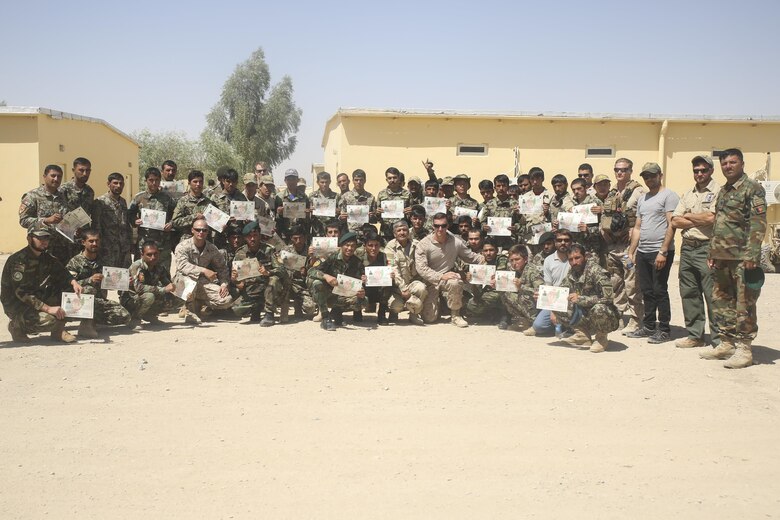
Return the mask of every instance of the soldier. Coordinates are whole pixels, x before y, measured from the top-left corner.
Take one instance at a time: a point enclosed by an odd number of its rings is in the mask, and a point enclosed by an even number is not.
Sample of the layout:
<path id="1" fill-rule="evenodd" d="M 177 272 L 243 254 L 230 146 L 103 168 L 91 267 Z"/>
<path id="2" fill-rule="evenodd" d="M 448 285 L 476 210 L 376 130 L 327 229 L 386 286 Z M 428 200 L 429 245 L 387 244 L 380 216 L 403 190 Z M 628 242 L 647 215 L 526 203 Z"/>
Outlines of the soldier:
<path id="1" fill-rule="evenodd" d="M 401 179 L 402 174 L 396 167 L 389 167 L 385 173 L 387 187 L 379 192 L 376 201 L 376 208 L 375 210 L 380 227 L 380 232 L 385 239 L 389 240 L 393 238 L 392 225 L 400 218 L 387 218 L 383 217 L 383 213 L 382 202 L 392 200 L 399 200 L 403 201 L 404 211 L 404 218 L 408 218 L 411 210 L 410 197 L 410 193 L 403 186 Z"/>
<path id="2" fill-rule="evenodd" d="M 547 231 L 543 233 L 540 237 L 538 242 L 542 249 L 538 253 L 534 255 L 530 263 L 536 266 L 541 270 L 543 269 L 544 263 L 547 257 L 556 252 L 555 233 Z"/>
<path id="3" fill-rule="evenodd" d="M 523 245 L 518 244 L 511 247 L 508 252 L 509 267 L 515 271 L 515 285 L 518 292 L 501 292 L 501 300 L 513 325 L 521 331 L 533 331 L 532 324 L 536 318 L 538 312 L 534 295 L 544 282 L 541 266 L 528 262 L 528 249 Z"/>
<path id="4" fill-rule="evenodd" d="M 92 219 L 93 207 L 95 196 L 94 190 L 87 184 L 91 173 L 91 164 L 89 160 L 82 157 L 77 157 L 73 162 L 72 170 L 73 178 L 61 185 L 60 189 L 65 199 L 65 212 L 67 213 L 75 210 L 80 207 Z M 71 256 L 76 255 L 80 250 L 81 229 L 75 235 L 76 242 L 70 247 Z"/>
<path id="5" fill-rule="evenodd" d="M 66 268 L 83 289 L 83 293 L 94 295 L 94 319 L 82 319 L 78 331 L 78 336 L 93 339 L 99 337 L 95 328 L 95 323 L 103 325 L 131 325 L 131 315 L 120 303 L 108 300 L 107 291 L 101 289 L 103 263 L 99 257 L 101 237 L 96 230 L 86 230 L 82 235 L 83 250 L 69 261 Z"/>
<path id="6" fill-rule="evenodd" d="M 494 183 L 490 180 L 486 179 L 481 181 L 478 185 L 478 187 L 480 194 L 483 198 L 483 202 L 480 204 L 483 208 L 487 202 L 494 198 Z"/>
<path id="7" fill-rule="evenodd" d="M 706 321 L 709 316 L 711 341 L 716 347 L 720 342 L 717 324 L 713 321 L 712 306 L 713 281 L 711 271 L 707 263 L 715 218 L 715 198 L 721 187 L 712 177 L 714 170 L 714 163 L 710 155 L 698 155 L 691 160 L 695 185 L 691 190 L 685 192 L 672 216 L 672 226 L 677 229 L 681 229 L 682 241 L 679 269 L 679 286 L 685 324 L 688 333 L 687 337 L 677 340 L 674 345 L 679 348 L 704 347 L 704 336 Z"/>
<path id="8" fill-rule="evenodd" d="M 721 152 L 720 165 L 727 182 L 719 191 L 716 201 L 716 211 L 708 261 L 709 267 L 715 271 L 712 305 L 714 320 L 718 325 L 722 343 L 711 350 L 700 355 L 705 359 L 729 359 L 723 364 L 727 368 L 743 368 L 752 365 L 752 343 L 758 331 L 756 305 L 763 279 L 760 263 L 761 245 L 767 228 L 765 190 L 745 174 L 743 154 L 740 150 L 731 148 Z"/>
<path id="9" fill-rule="evenodd" d="M 185 277 L 195 281 L 197 285 L 191 294 L 186 304 L 187 312 L 185 322 L 194 325 L 200 324 L 209 311 L 215 309 L 220 310 L 229 308 L 232 304 L 233 300 L 229 293 L 229 284 L 230 274 L 226 265 L 224 255 L 211 243 L 206 240 L 209 228 L 204 217 L 194 218 L 190 232 L 191 238 L 183 239 L 177 246 L 174 254 L 176 269 L 176 278 Z"/>
<path id="10" fill-rule="evenodd" d="M 94 209 L 94 227 L 101 235 L 101 258 L 104 264 L 108 266 L 126 268 L 130 265 L 132 246 L 132 233 L 128 218 L 128 210 L 126 200 L 121 196 L 124 186 L 124 176 L 120 173 L 114 172 L 109 175 L 107 180 L 108 192 L 95 200 Z"/>
<path id="11" fill-rule="evenodd" d="M 342 315 L 344 309 L 355 308 L 361 304 L 365 298 L 365 289 L 361 288 L 354 296 L 341 296 L 332 294 L 333 288 L 338 285 L 337 276 L 340 274 L 365 281 L 364 268 L 363 262 L 354 254 L 357 247 L 357 235 L 352 232 L 347 232 L 339 238 L 340 251 L 331 254 L 324 260 L 316 260 L 308 272 L 308 280 L 309 289 L 319 308 L 322 318 L 320 327 L 327 331 L 332 331 L 344 323 Z"/>
<path id="12" fill-rule="evenodd" d="M 164 267 L 170 270 L 171 262 L 171 232 L 173 228 L 171 220 L 175 206 L 173 199 L 160 189 L 161 171 L 155 167 L 151 167 L 146 170 L 144 175 L 147 189 L 137 194 L 133 199 L 128 209 L 128 220 L 137 230 L 138 239 L 135 253 L 140 255 L 140 246 L 147 241 L 154 241 L 158 244 L 159 260 Z M 141 209 L 160 211 L 165 212 L 165 224 L 162 230 L 154 229 L 142 226 Z"/>
<path id="13" fill-rule="evenodd" d="M 635 268 L 628 256 L 628 249 L 635 224 L 637 201 L 644 195 L 645 191 L 638 182 L 631 179 L 633 164 L 628 158 L 619 158 L 613 166 L 617 184 L 611 190 L 606 200 L 600 223 L 607 253 L 607 269 L 611 277 L 615 305 L 629 320 L 621 333 L 626 335 L 640 328 L 643 311 L 642 297 L 638 285 Z"/>
<path id="14" fill-rule="evenodd" d="M 418 204 L 422 204 L 424 196 L 422 182 L 420 178 L 416 176 L 412 176 L 407 183 L 407 189 L 410 195 L 409 201 L 410 207 Z"/>
<path id="15" fill-rule="evenodd" d="M 571 212 L 574 205 L 574 201 L 567 191 L 568 186 L 568 182 L 565 176 L 561 174 L 557 174 L 552 178 L 551 182 L 554 194 L 550 201 L 550 221 L 552 222 L 557 221 L 557 216 L 559 212 Z"/>
<path id="16" fill-rule="evenodd" d="M 286 303 L 292 299 L 295 319 L 312 319 L 318 312 L 317 306 L 308 289 L 306 282 L 308 270 L 312 262 L 312 256 L 307 248 L 306 235 L 300 227 L 295 226 L 291 229 L 290 238 L 290 244 L 282 250 L 307 258 L 304 266 L 299 269 L 293 269 L 285 265 L 287 272 L 287 281 L 286 294 L 283 299 L 281 317 L 282 322 L 286 322 Z M 333 228 L 337 231 L 334 236 L 338 236 L 339 226 L 336 222 Z"/>
<path id="17" fill-rule="evenodd" d="M 587 195 L 595 195 L 595 189 L 593 186 L 593 182 L 594 176 L 593 167 L 588 163 L 582 163 L 578 168 L 578 172 L 577 176 L 585 182 L 586 191 Z"/>
<path id="18" fill-rule="evenodd" d="M 489 217 L 508 217 L 512 218 L 512 236 L 508 237 L 496 237 L 498 246 L 503 248 L 508 249 L 518 241 L 520 231 L 524 226 L 524 219 L 518 212 L 518 201 L 509 196 L 508 192 L 509 186 L 509 178 L 504 174 L 500 174 L 495 177 L 493 181 L 496 193 L 496 197 L 487 201 L 481 213 L 481 227 L 486 233 L 490 233 L 490 228 L 487 223 Z"/>
<path id="19" fill-rule="evenodd" d="M 270 169 L 266 162 L 262 161 L 258 161 L 255 165 L 254 174 L 256 178 L 256 182 L 257 182 L 259 186 L 261 176 L 271 175 Z"/>
<path id="20" fill-rule="evenodd" d="M 257 195 L 263 203 L 264 202 L 268 209 L 268 214 L 274 218 L 276 218 L 277 199 L 275 196 L 275 186 L 273 176 L 266 174 L 258 177 L 258 188 Z"/>
<path id="21" fill-rule="evenodd" d="M 226 214 L 230 215 L 230 207 L 232 201 L 246 202 L 246 198 L 238 189 L 238 174 L 236 170 L 231 168 L 226 168 L 222 174 L 222 189 L 217 192 L 211 200 L 214 205 Z M 225 249 L 227 246 L 227 240 L 225 231 L 230 228 L 242 229 L 247 222 L 245 221 L 237 221 L 233 216 L 221 233 L 215 233 L 213 239 L 214 244 L 220 249 Z"/>
<path id="22" fill-rule="evenodd" d="M 409 225 L 402 219 L 393 224 L 394 239 L 387 243 L 385 250 L 388 264 L 391 266 L 393 275 L 393 285 L 388 305 L 391 312 L 397 314 L 403 310 L 408 310 L 410 323 L 420 326 L 425 325 L 420 316 L 422 308 L 422 303 L 425 299 L 426 293 L 425 283 L 419 280 L 414 263 L 414 255 L 419 241 L 410 237 Z"/>
<path id="23" fill-rule="evenodd" d="M 345 173 L 339 173 L 336 178 L 337 185 L 340 191 L 340 194 L 343 195 L 350 191 L 350 181 L 349 176 Z"/>
<path id="24" fill-rule="evenodd" d="M 285 188 L 279 195 L 276 200 L 277 230 L 280 237 L 288 244 L 290 230 L 293 225 L 301 226 L 309 236 L 311 213 L 311 209 L 308 197 L 304 194 L 299 193 L 298 188 L 299 173 L 293 168 L 286 170 L 284 179 L 286 184 Z M 293 219 L 284 216 L 284 204 L 288 203 L 303 203 L 305 206 L 305 217 Z"/>
<path id="25" fill-rule="evenodd" d="M 551 222 L 550 215 L 550 204 L 552 197 L 551 193 L 543 185 L 545 177 L 544 172 L 540 167 L 532 167 L 528 174 L 529 178 L 530 188 L 527 193 L 532 193 L 533 195 L 542 197 L 542 213 L 524 216 L 525 224 L 521 237 L 524 243 L 528 244 L 534 234 L 533 227 L 547 222 Z M 530 249 L 535 253 L 541 249 L 538 245 L 531 245 Z"/>
<path id="26" fill-rule="evenodd" d="M 505 308 L 501 300 L 501 294 L 495 290 L 495 276 L 490 284 L 485 286 L 471 285 L 472 298 L 466 303 L 465 310 L 467 316 L 480 320 L 491 317 L 493 324 L 498 320 L 498 325 L 501 330 L 508 328 L 508 319 Z M 508 269 L 508 256 L 498 254 L 498 249 L 492 237 L 488 237 L 483 244 L 481 252 L 486 264 L 496 266 L 496 271 L 504 271 Z M 471 283 L 472 279 L 470 272 L 466 271 L 466 282 Z"/>
<path id="27" fill-rule="evenodd" d="M 426 227 L 426 213 L 425 208 L 421 205 L 416 205 L 411 207 L 410 218 L 411 227 L 410 230 L 411 237 L 415 240 L 419 241 L 429 234 L 429 231 Z"/>
<path id="28" fill-rule="evenodd" d="M 267 204 L 257 195 L 258 189 L 258 184 L 256 175 L 252 172 L 244 174 L 243 179 L 244 189 L 242 193 L 245 196 L 246 200 L 254 202 L 255 208 L 255 213 L 256 217 L 268 217 L 269 211 Z"/>
<path id="29" fill-rule="evenodd" d="M 165 160 L 162 164 L 160 169 L 163 181 L 170 182 L 174 182 L 177 174 L 177 165 L 174 161 L 170 160 Z"/>
<path id="30" fill-rule="evenodd" d="M 241 318 L 249 314 L 251 322 L 260 321 L 260 326 L 267 327 L 273 326 L 276 306 L 281 304 L 286 291 L 287 281 L 286 269 L 277 259 L 273 246 L 267 243 L 265 235 L 261 235 L 257 222 L 252 221 L 244 226 L 243 233 L 245 244 L 236 253 L 231 271 L 231 281 L 240 294 L 233 304 L 232 309 L 236 316 Z M 259 276 L 238 280 L 238 273 L 235 267 L 237 261 L 246 261 L 253 258 L 259 263 Z M 265 313 L 261 321 L 260 314 L 263 309 Z"/>
<path id="31" fill-rule="evenodd" d="M 43 179 L 43 184 L 37 188 L 28 192 L 23 196 L 19 210 L 19 221 L 21 226 L 29 230 L 31 225 L 39 221 L 50 227 L 53 231 L 55 226 L 61 222 L 66 212 L 67 204 L 64 196 L 59 189 L 63 176 L 63 170 L 57 165 L 49 165 L 44 168 Z M 70 259 L 70 246 L 68 241 L 59 233 L 54 232 L 49 238 L 48 247 L 48 252 L 60 261 L 63 266 Z"/>
<path id="32" fill-rule="evenodd" d="M 374 308 L 374 305 L 379 304 L 379 308 L 377 312 L 377 325 L 386 325 L 390 322 L 397 323 L 397 313 L 391 312 L 388 320 L 387 314 L 388 308 L 388 301 L 393 287 L 381 286 L 383 287 L 368 287 L 365 289 L 367 302 L 370 308 Z M 381 239 L 375 230 L 368 230 L 364 236 L 364 245 L 365 255 L 364 260 L 364 267 L 375 266 L 389 266 L 386 254 L 382 250 L 382 244 Z"/>
<path id="33" fill-rule="evenodd" d="M 477 215 L 472 217 L 472 226 L 478 226 L 479 222 L 478 213 L 481 208 L 480 204 L 467 193 L 470 188 L 470 177 L 464 174 L 458 174 L 453 178 L 454 190 L 454 194 L 449 200 L 449 210 L 452 215 L 455 215 L 455 208 L 459 207 L 477 211 Z"/>
<path id="34" fill-rule="evenodd" d="M 32 223 L 27 231 L 27 247 L 11 255 L 5 263 L 0 284 L 0 300 L 9 319 L 8 329 L 14 342 L 26 342 L 30 333 L 50 332 L 53 339 L 70 344 L 77 339 L 65 330 L 65 311 L 59 306 L 62 291 L 69 287 L 79 296 L 83 289 L 58 260 L 46 251 L 52 234 L 47 225 L 42 219 Z"/>
<path id="35" fill-rule="evenodd" d="M 332 200 L 336 208 L 338 208 L 340 196 L 330 188 L 331 182 L 331 174 L 325 171 L 317 173 L 316 181 L 318 187 L 310 196 L 313 206 L 317 200 Z M 325 225 L 337 216 L 335 210 L 333 215 L 312 215 L 312 236 L 316 236 L 320 237 L 325 236 Z"/>
<path id="36" fill-rule="evenodd" d="M 204 181 L 204 173 L 198 170 L 192 170 L 188 175 L 188 181 L 189 189 L 188 193 L 179 200 L 175 207 L 171 221 L 173 228 L 177 231 L 181 238 L 179 243 L 187 239 L 193 238 L 190 231 L 195 220 L 203 217 L 203 211 L 213 202 L 203 195 Z"/>
<path id="37" fill-rule="evenodd" d="M 369 217 L 369 223 L 376 223 L 376 202 L 374 196 L 364 189 L 366 178 L 366 173 L 361 169 L 356 169 L 352 175 L 352 179 L 354 186 L 352 190 L 346 193 L 342 194 L 339 204 L 340 218 L 342 224 L 346 224 L 348 230 L 354 232 L 360 238 L 363 232 L 362 224 L 352 222 L 348 222 L 347 206 L 352 205 L 360 205 L 368 207 Z"/>
<path id="38" fill-rule="evenodd" d="M 612 287 L 607 272 L 595 262 L 587 262 L 587 252 L 582 244 L 573 244 L 569 250 L 568 257 L 570 269 L 561 286 L 569 288 L 568 305 L 567 313 L 555 311 L 557 322 L 572 328 L 575 334 L 561 340 L 567 343 L 582 348 L 589 348 L 591 352 L 598 353 L 603 352 L 608 347 L 608 334 L 618 328 L 620 323 L 620 314 L 613 302 Z"/>
<path id="39" fill-rule="evenodd" d="M 519 195 L 522 195 L 531 191 L 530 176 L 527 174 L 522 174 L 517 177 L 517 180 L 516 184 L 519 189 Z"/>
<path id="40" fill-rule="evenodd" d="M 134 320 L 145 320 L 151 325 L 157 325 L 161 323 L 158 317 L 165 309 L 166 301 L 175 292 L 175 287 L 170 278 L 169 269 L 163 266 L 159 249 L 154 241 L 148 240 L 140 245 L 140 258 L 134 261 L 129 268 L 130 283 L 129 290 L 122 293 L 120 297 L 120 302 L 130 313 Z"/>
<path id="41" fill-rule="evenodd" d="M 575 243 L 580 243 L 585 246 L 591 258 L 596 259 L 603 267 L 607 264 L 601 264 L 601 254 L 603 250 L 600 228 L 597 220 L 595 224 L 588 224 L 581 222 L 578 228 L 578 232 L 573 234 L 573 239 Z M 588 195 L 587 190 L 587 184 L 583 178 L 574 179 L 571 184 L 573 196 L 572 198 L 576 206 L 594 204 L 591 208 L 591 213 L 599 216 L 601 211 L 600 200 L 594 196 Z"/>

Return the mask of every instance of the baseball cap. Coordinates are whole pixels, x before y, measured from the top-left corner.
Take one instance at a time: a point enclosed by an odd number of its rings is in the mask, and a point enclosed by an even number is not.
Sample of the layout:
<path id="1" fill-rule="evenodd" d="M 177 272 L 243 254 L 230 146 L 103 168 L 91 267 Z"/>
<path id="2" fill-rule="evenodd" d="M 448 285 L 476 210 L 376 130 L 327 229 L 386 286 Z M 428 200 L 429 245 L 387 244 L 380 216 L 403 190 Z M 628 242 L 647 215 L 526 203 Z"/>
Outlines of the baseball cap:
<path id="1" fill-rule="evenodd" d="M 454 182 L 452 177 L 448 176 L 443 179 L 441 183 L 441 186 L 454 186 Z"/>
<path id="2" fill-rule="evenodd" d="M 414 182 L 418 184 L 418 185 L 422 185 L 422 182 L 419 176 L 413 176 L 408 180 L 407 184 L 410 183 Z"/>
<path id="3" fill-rule="evenodd" d="M 714 163 L 713 160 L 710 155 L 697 155 L 691 160 L 692 164 L 695 164 L 696 162 L 700 162 L 702 161 L 707 163 L 710 167 L 714 167 Z"/>
<path id="4" fill-rule="evenodd" d="M 253 184 L 251 183 L 257 184 L 257 179 L 255 175 L 255 173 L 245 173 L 243 177 L 243 182 L 245 185 L 248 184 Z"/>
<path id="5" fill-rule="evenodd" d="M 28 236 L 32 235 L 38 237 L 51 237 L 51 232 L 48 226 L 41 221 L 35 221 L 28 227 L 27 232 Z"/>
<path id="6" fill-rule="evenodd" d="M 274 185 L 274 180 L 272 176 L 270 175 L 264 175 L 259 178 L 259 184 Z"/>
<path id="7" fill-rule="evenodd" d="M 599 174 L 594 177 L 593 184 L 597 184 L 604 181 L 611 182 L 611 180 L 607 175 L 603 174 Z"/>
<path id="8" fill-rule="evenodd" d="M 653 162 L 649 162 L 644 164 L 641 171 L 640 176 L 644 177 L 647 172 L 647 174 L 656 175 L 662 173 L 661 168 L 657 163 Z"/>
<path id="9" fill-rule="evenodd" d="M 284 176 L 285 180 L 286 179 L 290 177 L 299 177 L 299 174 L 297 170 L 293 168 L 289 168 L 291 169 L 286 170 Z"/>

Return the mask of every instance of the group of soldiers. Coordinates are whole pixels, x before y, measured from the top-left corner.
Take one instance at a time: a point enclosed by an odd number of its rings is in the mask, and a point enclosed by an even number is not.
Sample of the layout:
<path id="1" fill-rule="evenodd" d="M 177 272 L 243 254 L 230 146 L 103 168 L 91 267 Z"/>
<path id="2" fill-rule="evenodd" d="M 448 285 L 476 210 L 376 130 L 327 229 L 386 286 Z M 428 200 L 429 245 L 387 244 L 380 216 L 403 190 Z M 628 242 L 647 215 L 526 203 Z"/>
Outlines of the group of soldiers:
<path id="1" fill-rule="evenodd" d="M 429 160 L 424 162 L 428 180 L 408 179 L 395 166 L 385 170 L 386 187 L 375 196 L 365 190 L 366 173 L 360 169 L 336 177 L 337 190 L 331 189 L 331 174 L 319 172 L 311 191 L 293 168 L 284 173 L 284 189 L 277 190 L 267 164 L 258 161 L 254 171 L 240 176 L 235 169 L 219 168 L 216 185 L 208 188 L 202 171 L 189 171 L 185 187 L 172 160 L 145 170 L 146 188 L 128 204 L 122 196 L 124 177 L 116 172 L 107 177 L 107 192 L 98 198 L 88 183 L 92 166 L 85 157 L 73 161 L 73 179 L 62 185 L 62 169 L 52 164 L 43 171 L 43 184 L 23 197 L 19 212 L 21 225 L 27 228 L 28 246 L 10 257 L 2 274 L 2 301 L 14 341 L 26 341 L 28 334 L 50 331 L 55 338 L 69 343 L 77 339 L 65 330 L 65 313 L 59 304 L 63 290 L 95 295 L 94 319 L 80 321 L 78 336 L 97 337 L 95 324 L 139 326 L 159 323 L 159 315 L 176 311 L 189 325 L 228 314 L 269 327 L 291 319 L 313 319 L 327 332 L 339 328 L 347 311 L 355 322 L 363 322 L 363 312 L 376 313 L 377 325 L 397 322 L 404 311 L 412 325 L 423 326 L 448 315 L 453 326 L 467 327 L 470 322 L 489 323 L 529 335 L 554 335 L 563 342 L 595 352 L 605 351 L 613 331 L 659 343 L 669 340 L 669 300 L 666 284 L 674 255 L 674 230 L 681 229 L 680 289 L 688 336 L 676 342 L 678 347 L 703 347 L 708 314 L 713 348 L 701 353 L 706 359 L 727 359 L 727 367 L 738 368 L 752 364 L 751 343 L 757 332 L 755 305 L 761 286 L 760 249 L 766 228 L 766 203 L 762 186 L 747 177 L 741 151 L 729 148 L 718 157 L 726 182 L 722 189 L 713 178 L 714 160 L 705 154 L 692 158 L 694 187 L 680 197 L 664 189 L 660 165 L 645 163 L 640 173 L 644 186 L 632 178 L 634 164 L 625 157 L 614 162 L 614 177 L 595 173 L 589 164 L 581 164 L 571 186 L 563 174 L 554 175 L 547 190 L 544 171 L 537 167 L 513 180 L 502 174 L 478 184 L 481 202 L 470 196 L 471 180 L 466 174 L 438 178 Z M 101 287 L 103 266 L 129 268 L 129 288 L 114 302 Z M 214 225 L 209 206 L 230 216 L 232 202 L 253 202 L 254 218 L 229 218 L 224 226 Z M 80 207 L 91 219 L 69 239 L 57 229 L 65 216 Z M 539 309 L 538 302 L 555 294 L 554 288 L 569 289 L 562 310 Z M 390 285 L 368 283 L 367 268 L 390 266 Z M 572 228 L 559 221 L 585 205 L 589 218 Z M 165 225 L 147 226 L 144 209 L 165 213 Z M 495 274 L 487 280 L 475 280 L 480 265 L 495 266 Z M 500 221 L 507 225 L 502 230 L 490 228 Z"/>

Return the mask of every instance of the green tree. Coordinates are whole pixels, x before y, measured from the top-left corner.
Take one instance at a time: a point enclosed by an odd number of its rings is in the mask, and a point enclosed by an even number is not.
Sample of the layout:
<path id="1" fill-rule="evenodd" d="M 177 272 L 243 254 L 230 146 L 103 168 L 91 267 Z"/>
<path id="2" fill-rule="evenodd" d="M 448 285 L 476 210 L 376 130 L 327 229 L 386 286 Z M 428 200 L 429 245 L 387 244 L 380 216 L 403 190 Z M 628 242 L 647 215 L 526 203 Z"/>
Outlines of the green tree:
<path id="1" fill-rule="evenodd" d="M 191 169 L 201 169 L 204 162 L 201 148 L 198 142 L 188 139 L 185 133 L 172 131 L 157 133 L 153 133 L 148 128 L 129 134 L 140 145 L 139 160 L 139 178 L 143 183 L 143 175 L 147 168 L 154 166 L 160 168 L 164 160 L 170 159 L 176 162 L 178 167 L 178 178 L 185 178 Z"/>
<path id="2" fill-rule="evenodd" d="M 258 160 L 263 160 L 273 167 L 289 157 L 295 149 L 297 142 L 295 135 L 299 128 L 302 111 L 294 104 L 292 79 L 285 75 L 280 82 L 271 87 L 270 74 L 262 49 L 256 49 L 248 60 L 238 65 L 233 73 L 224 84 L 220 100 L 207 116 L 207 130 L 230 145 L 241 159 L 242 170 L 246 171 Z"/>

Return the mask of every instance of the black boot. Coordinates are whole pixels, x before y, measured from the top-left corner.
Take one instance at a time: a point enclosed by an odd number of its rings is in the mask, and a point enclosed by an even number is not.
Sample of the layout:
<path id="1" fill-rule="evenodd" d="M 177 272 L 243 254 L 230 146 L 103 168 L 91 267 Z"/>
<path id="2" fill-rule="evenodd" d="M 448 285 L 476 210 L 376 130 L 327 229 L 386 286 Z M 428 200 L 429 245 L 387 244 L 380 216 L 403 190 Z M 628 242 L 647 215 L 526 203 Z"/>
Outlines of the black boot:
<path id="1" fill-rule="evenodd" d="M 388 321 L 391 323 L 397 323 L 398 319 L 398 314 L 399 313 L 390 311 L 388 317 L 389 315 L 389 317 Z"/>
<path id="2" fill-rule="evenodd" d="M 380 325 L 387 325 L 388 321 L 386 316 L 387 312 L 387 308 L 385 304 L 380 303 L 379 308 L 377 315 L 377 324 Z"/>
<path id="3" fill-rule="evenodd" d="M 322 319 L 320 325 L 323 330 L 330 331 L 335 331 L 336 327 L 330 315 L 327 311 L 322 311 Z"/>
<path id="4" fill-rule="evenodd" d="M 266 312 L 265 315 L 260 323 L 261 328 L 262 327 L 269 327 L 274 325 L 274 313 L 272 312 Z"/>
<path id="5" fill-rule="evenodd" d="M 261 313 L 260 309 L 252 309 L 249 322 L 260 322 L 261 320 Z"/>
<path id="6" fill-rule="evenodd" d="M 343 324 L 343 319 L 342 310 L 340 309 L 337 310 L 335 309 L 331 311 L 331 315 L 333 323 L 336 327 L 344 325 Z"/>
<path id="7" fill-rule="evenodd" d="M 354 310 L 356 311 L 353 311 L 353 323 L 361 323 L 363 320 L 363 316 L 362 311 L 358 310 Z"/>

